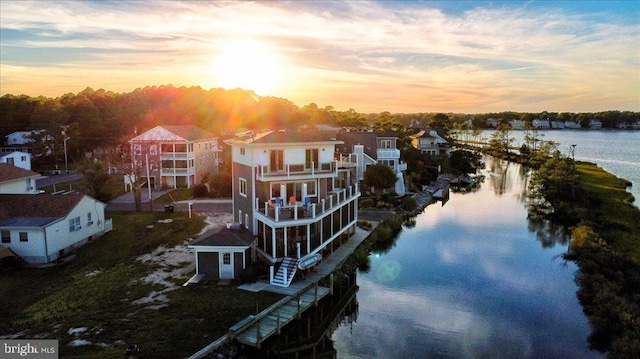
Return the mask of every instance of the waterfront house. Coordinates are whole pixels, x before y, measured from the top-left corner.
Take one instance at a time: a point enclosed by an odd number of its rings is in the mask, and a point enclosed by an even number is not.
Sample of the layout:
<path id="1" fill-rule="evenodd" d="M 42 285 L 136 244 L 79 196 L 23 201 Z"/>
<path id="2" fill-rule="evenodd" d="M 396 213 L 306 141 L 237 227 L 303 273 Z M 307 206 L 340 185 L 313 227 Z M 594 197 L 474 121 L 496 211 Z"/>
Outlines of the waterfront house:
<path id="1" fill-rule="evenodd" d="M 276 131 L 265 130 L 260 132 L 246 131 L 227 141 L 232 151 L 233 207 L 235 225 L 247 229 L 257 240 L 255 247 L 257 261 L 269 272 L 269 280 L 272 285 L 289 286 L 298 270 L 297 265 L 300 259 L 329 255 L 355 232 L 360 191 L 357 183 L 355 156 L 342 156 L 336 152 L 336 146 L 344 143 L 336 139 L 335 131 L 310 130 L 301 132 L 284 130 Z"/>
<path id="2" fill-rule="evenodd" d="M 551 125 L 548 119 L 534 119 L 532 122 L 532 127 L 538 129 L 547 129 L 551 128 Z"/>
<path id="3" fill-rule="evenodd" d="M 447 142 L 443 137 L 439 135 L 437 131 L 433 129 L 420 129 L 410 136 L 412 139 L 412 145 L 423 153 L 433 156 L 450 156 L 450 148 Z"/>
<path id="4" fill-rule="evenodd" d="M 512 129 L 517 130 L 524 129 L 525 127 L 525 122 L 521 120 L 513 120 L 509 122 L 509 123 Z"/>
<path id="5" fill-rule="evenodd" d="M 564 124 L 564 128 L 569 129 L 580 129 L 581 127 L 581 126 L 580 122 L 570 121 L 565 121 Z"/>
<path id="6" fill-rule="evenodd" d="M 594 129 L 602 129 L 602 123 L 601 121 L 596 119 L 591 119 L 589 123 L 589 128 Z"/>
<path id="7" fill-rule="evenodd" d="M 487 126 L 495 128 L 500 124 L 500 120 L 495 118 L 490 118 L 486 120 L 486 122 Z"/>
<path id="8" fill-rule="evenodd" d="M 20 151 L 4 152 L 0 151 L 0 163 L 7 163 L 26 170 L 31 171 L 31 154 L 24 152 Z"/>
<path id="9" fill-rule="evenodd" d="M 21 168 L 9 163 L 0 163 L 0 194 L 37 194 L 36 183 L 36 179 L 42 176 L 35 172 Z"/>
<path id="10" fill-rule="evenodd" d="M 112 224 L 111 219 L 106 219 L 104 214 L 105 204 L 86 195 L 80 194 L 55 195 L 51 194 L 0 194 L 0 223 L 1 245 L 9 249 L 28 263 L 35 264 L 43 264 L 58 260 L 76 248 L 98 237 L 111 230 Z"/>
<path id="11" fill-rule="evenodd" d="M 400 151 L 397 147 L 397 135 L 392 132 L 386 132 L 382 133 L 374 132 L 337 132 L 336 139 L 345 143 L 336 146 L 336 151 L 341 154 L 346 156 L 355 155 L 357 164 L 356 171 L 356 176 L 358 181 L 362 180 L 367 166 L 379 163 L 389 166 L 394 172 L 398 179 L 394 186 L 394 191 L 401 196 L 405 194 L 404 172 L 407 168 L 407 164 L 400 160 Z"/>
<path id="12" fill-rule="evenodd" d="M 157 126 L 137 136 L 130 140 L 133 175 L 145 178 L 140 182 L 145 182 L 153 188 L 190 188 L 202 181 L 206 175 L 217 171 L 219 164 L 219 151 L 218 138 L 212 134 L 196 126 L 188 125 L 184 126 Z M 125 188 L 132 184 L 132 176 L 125 176 Z"/>

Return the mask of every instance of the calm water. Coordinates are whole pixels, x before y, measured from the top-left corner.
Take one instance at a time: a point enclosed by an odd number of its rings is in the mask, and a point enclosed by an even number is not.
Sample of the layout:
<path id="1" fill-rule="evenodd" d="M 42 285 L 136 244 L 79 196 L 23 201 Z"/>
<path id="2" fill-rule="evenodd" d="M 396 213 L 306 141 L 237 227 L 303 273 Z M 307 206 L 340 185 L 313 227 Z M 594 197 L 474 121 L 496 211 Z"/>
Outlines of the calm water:
<path id="1" fill-rule="evenodd" d="M 549 131 L 538 131 L 545 136 L 541 140 L 559 142 L 559 150 L 566 155 L 570 154 L 569 146 L 576 143 L 575 154 L 576 160 L 586 161 L 595 163 L 607 171 L 632 182 L 633 186 L 628 189 L 636 198 L 635 205 L 640 208 L 640 131 L 611 131 L 589 130 L 547 130 Z M 523 143 L 524 131 L 512 131 L 518 145 Z M 490 137 L 491 131 L 486 131 L 482 136 Z"/>
<path id="2" fill-rule="evenodd" d="M 371 270 L 358 276 L 359 313 L 355 324 L 340 327 L 331 335 L 339 358 L 600 358 L 600 353 L 589 351 L 587 343 L 590 327 L 576 296 L 577 287 L 574 282 L 575 265 L 564 261 L 560 255 L 566 251 L 566 243 L 558 242 L 544 230 L 528 223 L 526 210 L 522 200 L 528 178 L 522 174 L 520 166 L 496 161 L 488 166 L 487 179 L 479 191 L 465 194 L 453 193 L 446 205 L 432 204 L 417 218 L 415 227 L 404 229 L 393 248 L 388 253 L 371 256 Z"/>

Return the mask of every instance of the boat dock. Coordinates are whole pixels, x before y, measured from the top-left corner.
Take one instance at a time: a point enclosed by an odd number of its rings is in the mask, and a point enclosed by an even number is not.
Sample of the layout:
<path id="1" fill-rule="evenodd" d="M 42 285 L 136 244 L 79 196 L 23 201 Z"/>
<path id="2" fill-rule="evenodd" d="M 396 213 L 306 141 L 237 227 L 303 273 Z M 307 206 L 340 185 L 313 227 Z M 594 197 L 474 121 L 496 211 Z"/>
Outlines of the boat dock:
<path id="1" fill-rule="evenodd" d="M 188 358 L 197 359 L 204 357 L 226 343 L 235 339 L 241 343 L 259 348 L 260 343 L 272 335 L 279 334 L 282 327 L 295 319 L 299 318 L 304 311 L 317 304 L 320 299 L 332 293 L 333 281 L 333 272 L 342 265 L 353 252 L 368 236 L 370 232 L 356 227 L 355 233 L 345 242 L 318 265 L 315 272 L 311 272 L 303 279 L 297 280 L 287 287 L 281 287 L 262 282 L 253 283 L 241 285 L 237 288 L 256 292 L 267 291 L 282 294 L 287 296 L 256 315 L 250 315 L 230 328 L 227 334 L 219 338 Z M 320 280 L 328 277 L 332 280 L 329 288 L 318 285 Z M 374 223 L 373 230 L 378 223 Z"/>

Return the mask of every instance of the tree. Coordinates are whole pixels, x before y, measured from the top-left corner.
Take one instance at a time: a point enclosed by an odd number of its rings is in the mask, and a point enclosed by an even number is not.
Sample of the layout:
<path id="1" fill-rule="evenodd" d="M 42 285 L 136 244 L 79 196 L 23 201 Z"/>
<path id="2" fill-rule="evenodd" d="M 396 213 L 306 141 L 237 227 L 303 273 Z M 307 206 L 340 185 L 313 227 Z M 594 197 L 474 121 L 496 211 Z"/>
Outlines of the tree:
<path id="1" fill-rule="evenodd" d="M 109 176 L 104 162 L 96 160 L 87 160 L 77 165 L 77 170 L 84 175 L 86 184 L 89 191 L 89 195 L 98 200 L 102 201 L 106 201 L 110 199 L 110 194 L 104 191 L 104 189 L 109 180 Z"/>
<path id="2" fill-rule="evenodd" d="M 384 164 L 377 164 L 367 167 L 367 168 L 364 174 L 363 184 L 369 187 L 373 187 L 379 199 L 384 189 L 388 188 L 394 185 L 398 179 L 396 175 L 392 169 L 388 166 Z"/>
<path id="3" fill-rule="evenodd" d="M 441 113 L 437 113 L 433 118 L 430 124 L 431 127 L 436 128 L 449 128 L 449 119 L 448 115 Z"/>

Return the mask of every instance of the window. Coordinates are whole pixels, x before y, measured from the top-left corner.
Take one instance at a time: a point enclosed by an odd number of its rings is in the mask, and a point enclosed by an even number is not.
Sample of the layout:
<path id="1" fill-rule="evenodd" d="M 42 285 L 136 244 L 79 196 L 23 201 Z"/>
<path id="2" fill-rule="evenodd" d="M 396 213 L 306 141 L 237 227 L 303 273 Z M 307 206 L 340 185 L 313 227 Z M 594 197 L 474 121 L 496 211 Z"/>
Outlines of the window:
<path id="1" fill-rule="evenodd" d="M 81 228 L 80 222 L 80 218 L 79 216 L 69 220 L 69 230 L 70 232 L 74 232 L 80 230 Z"/>
<path id="2" fill-rule="evenodd" d="M 142 153 L 142 148 L 140 144 L 135 144 L 134 147 L 134 151 L 135 155 L 141 155 Z"/>
<path id="3" fill-rule="evenodd" d="M 157 145 L 153 144 L 155 145 L 151 145 L 149 150 L 149 154 L 152 155 L 157 155 Z"/>
<path id="4" fill-rule="evenodd" d="M 26 190 L 29 191 L 33 189 L 33 187 L 31 183 L 31 179 L 30 178 L 25 180 L 26 186 Z"/>
<path id="5" fill-rule="evenodd" d="M 310 181 L 306 182 L 306 196 L 315 196 L 317 195 L 316 190 L 316 182 L 314 181 Z"/>
<path id="6" fill-rule="evenodd" d="M 381 140 L 381 148 L 385 149 L 389 149 L 392 148 L 391 145 L 392 141 L 390 140 Z"/>
<path id="7" fill-rule="evenodd" d="M 26 232 L 19 232 L 19 238 L 21 242 L 27 242 L 28 240 L 28 233 Z"/>
<path id="8" fill-rule="evenodd" d="M 1 233 L 2 243 L 9 243 L 11 242 L 10 231 L 8 230 L 1 230 Z"/>
<path id="9" fill-rule="evenodd" d="M 87 225 L 92 225 L 93 223 L 92 218 L 92 214 L 93 213 L 89 212 L 87 214 Z"/>
<path id="10" fill-rule="evenodd" d="M 245 197 L 247 196 L 247 180 L 243 178 L 239 178 L 239 194 Z"/>
<path id="11" fill-rule="evenodd" d="M 26 162 L 27 160 L 26 156 L 21 156 L 21 160 L 22 162 Z"/>
<path id="12" fill-rule="evenodd" d="M 240 155 L 244 155 L 246 154 L 246 150 L 245 147 L 240 147 Z"/>
<path id="13" fill-rule="evenodd" d="M 283 171 L 284 167 L 284 151 L 282 150 L 271 150 L 270 153 L 270 171 L 273 172 Z"/>
<path id="14" fill-rule="evenodd" d="M 231 265 L 231 253 L 223 253 L 223 265 Z"/>
<path id="15" fill-rule="evenodd" d="M 319 165 L 319 158 L 318 149 L 306 149 L 305 154 L 305 167 L 308 169 L 312 168 L 312 167 L 317 169 Z"/>

